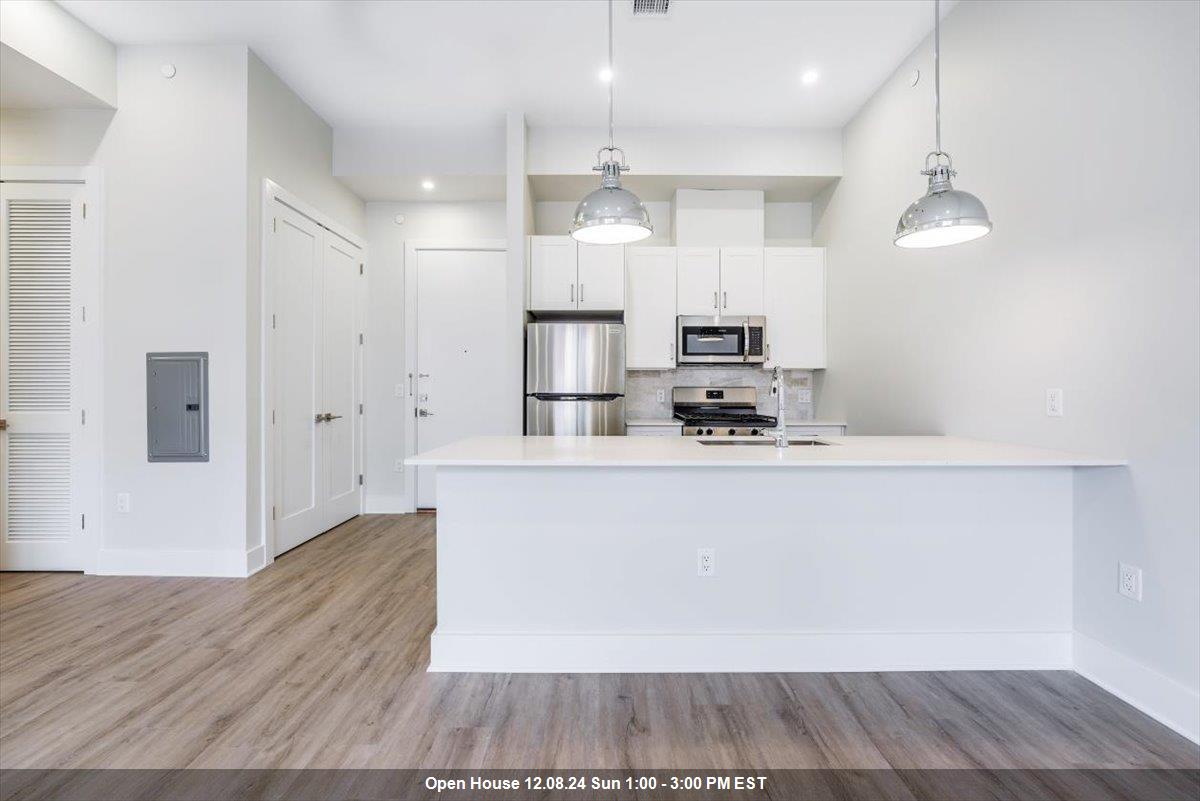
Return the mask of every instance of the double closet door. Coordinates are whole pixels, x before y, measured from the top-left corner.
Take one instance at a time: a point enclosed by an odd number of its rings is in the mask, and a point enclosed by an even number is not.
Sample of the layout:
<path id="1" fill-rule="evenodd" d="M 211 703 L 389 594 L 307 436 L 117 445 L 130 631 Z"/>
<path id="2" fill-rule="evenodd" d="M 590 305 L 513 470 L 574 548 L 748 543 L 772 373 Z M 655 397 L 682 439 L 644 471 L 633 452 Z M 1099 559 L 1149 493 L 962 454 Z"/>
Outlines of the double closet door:
<path id="1" fill-rule="evenodd" d="M 272 288 L 271 355 L 273 378 L 274 555 L 282 553 L 359 514 L 361 507 L 362 421 L 361 392 L 362 344 L 360 316 L 364 255 L 359 247 L 277 200 L 268 241 Z"/>

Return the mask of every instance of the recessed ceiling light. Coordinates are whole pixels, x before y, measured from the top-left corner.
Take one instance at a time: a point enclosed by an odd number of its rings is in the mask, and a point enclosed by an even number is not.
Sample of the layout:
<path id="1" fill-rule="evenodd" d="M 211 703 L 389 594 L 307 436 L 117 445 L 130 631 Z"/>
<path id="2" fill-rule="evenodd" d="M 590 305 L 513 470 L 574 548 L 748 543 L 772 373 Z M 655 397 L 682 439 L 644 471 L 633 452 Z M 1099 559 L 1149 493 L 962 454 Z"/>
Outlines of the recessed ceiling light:
<path id="1" fill-rule="evenodd" d="M 611 68 L 606 67 L 599 70 L 598 76 L 601 82 L 608 83 L 612 81 L 613 77 L 613 72 Z"/>
<path id="2" fill-rule="evenodd" d="M 802 83 L 806 85 L 813 85 L 818 82 L 820 75 L 818 71 L 810 69 L 803 72 L 801 78 Z"/>
<path id="3" fill-rule="evenodd" d="M 434 189 L 436 184 L 431 180 L 427 179 L 422 181 L 421 186 L 423 189 L 428 191 Z"/>

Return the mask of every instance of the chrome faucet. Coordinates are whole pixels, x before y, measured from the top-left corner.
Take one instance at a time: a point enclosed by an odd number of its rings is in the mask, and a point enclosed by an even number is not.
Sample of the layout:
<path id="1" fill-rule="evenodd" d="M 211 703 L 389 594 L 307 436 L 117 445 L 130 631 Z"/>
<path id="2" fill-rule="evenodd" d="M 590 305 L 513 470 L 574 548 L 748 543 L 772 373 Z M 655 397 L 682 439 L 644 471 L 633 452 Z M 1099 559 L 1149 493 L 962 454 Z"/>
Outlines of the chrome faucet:
<path id="1" fill-rule="evenodd" d="M 773 370 L 771 383 L 770 394 L 776 397 L 777 405 L 776 411 L 777 425 L 775 429 L 770 432 L 774 437 L 775 448 L 785 448 L 789 447 L 785 416 L 784 384 L 781 366 L 776 366 Z"/>

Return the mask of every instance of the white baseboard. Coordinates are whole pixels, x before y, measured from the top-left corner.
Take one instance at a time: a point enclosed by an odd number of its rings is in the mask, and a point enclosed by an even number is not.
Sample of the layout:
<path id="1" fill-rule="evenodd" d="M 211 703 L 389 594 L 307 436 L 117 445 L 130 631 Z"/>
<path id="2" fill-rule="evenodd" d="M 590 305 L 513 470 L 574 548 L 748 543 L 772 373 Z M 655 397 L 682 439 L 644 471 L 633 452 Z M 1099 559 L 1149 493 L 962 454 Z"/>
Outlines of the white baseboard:
<path id="1" fill-rule="evenodd" d="M 248 552 L 241 550 L 211 550 L 102 549 L 97 553 L 96 574 L 101 575 L 170 576 L 203 577 L 243 577 L 247 576 Z"/>
<path id="2" fill-rule="evenodd" d="M 1192 741 L 1200 743 L 1200 693 L 1165 675 L 1088 636 L 1075 632 L 1074 637 L 1074 668 L 1077 673 Z"/>
<path id="3" fill-rule="evenodd" d="M 246 551 L 245 558 L 245 576 L 252 575 L 265 567 L 267 563 L 265 545 L 261 545 Z"/>
<path id="4" fill-rule="evenodd" d="M 415 511 L 406 495 L 371 496 L 367 495 L 364 500 L 364 514 L 401 514 Z"/>
<path id="5" fill-rule="evenodd" d="M 1071 669 L 1071 632 L 824 633 L 594 634 L 461 633 L 435 630 L 432 636 L 430 672 L 815 672 L 904 671 L 916 670 Z"/>

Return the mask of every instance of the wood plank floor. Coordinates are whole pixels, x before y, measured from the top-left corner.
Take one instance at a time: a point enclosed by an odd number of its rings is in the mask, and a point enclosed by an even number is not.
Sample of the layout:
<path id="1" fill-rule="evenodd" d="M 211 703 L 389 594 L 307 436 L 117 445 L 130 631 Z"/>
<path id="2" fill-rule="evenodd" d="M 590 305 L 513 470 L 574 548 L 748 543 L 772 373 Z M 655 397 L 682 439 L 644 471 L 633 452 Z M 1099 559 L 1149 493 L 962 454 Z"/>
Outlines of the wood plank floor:
<path id="1" fill-rule="evenodd" d="M 433 515 L 360 517 L 289 553 L 249 580 L 91 577 L 74 574 L 5 574 L 0 577 L 0 765 L 6 768 L 184 768 L 748 768 L 1200 768 L 1200 748 L 1071 672 L 977 672 L 844 674 L 511 675 L 426 673 L 429 635 L 435 623 Z"/>

